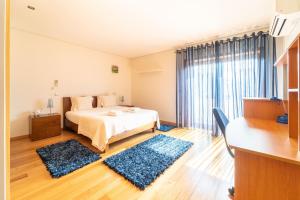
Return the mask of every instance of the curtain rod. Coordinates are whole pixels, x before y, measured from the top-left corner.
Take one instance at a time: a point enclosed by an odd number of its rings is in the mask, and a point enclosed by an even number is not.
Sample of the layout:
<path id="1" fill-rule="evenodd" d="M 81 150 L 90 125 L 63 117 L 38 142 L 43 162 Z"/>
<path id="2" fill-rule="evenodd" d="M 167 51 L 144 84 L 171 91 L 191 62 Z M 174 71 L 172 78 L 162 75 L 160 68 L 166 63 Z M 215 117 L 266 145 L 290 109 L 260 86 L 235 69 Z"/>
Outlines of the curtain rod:
<path id="1" fill-rule="evenodd" d="M 232 34 L 224 35 L 224 34 L 221 36 L 215 36 L 208 39 L 198 41 L 184 44 L 184 45 L 176 47 L 175 50 L 176 53 L 176 50 L 194 46 L 203 44 L 215 42 L 217 41 L 230 39 L 234 37 L 240 37 L 246 35 L 244 34 L 249 34 L 255 32 L 263 31 L 264 32 L 268 32 L 269 28 L 268 26 L 263 26 L 258 28 L 252 29 L 245 31 Z"/>

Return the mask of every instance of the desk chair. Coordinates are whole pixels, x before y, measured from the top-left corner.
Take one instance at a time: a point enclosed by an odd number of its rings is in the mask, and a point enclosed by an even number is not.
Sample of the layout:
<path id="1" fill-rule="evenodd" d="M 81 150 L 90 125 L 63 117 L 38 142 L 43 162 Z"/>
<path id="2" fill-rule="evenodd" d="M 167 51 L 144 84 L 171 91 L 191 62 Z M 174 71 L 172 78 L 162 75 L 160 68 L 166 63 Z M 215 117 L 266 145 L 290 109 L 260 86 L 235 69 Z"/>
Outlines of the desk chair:
<path id="1" fill-rule="evenodd" d="M 224 137 L 227 150 L 231 156 L 233 158 L 234 158 L 234 154 L 229 146 L 227 142 L 226 135 L 226 126 L 228 125 L 229 121 L 228 119 L 220 108 L 213 108 L 213 114 L 217 122 L 217 123 L 221 130 L 223 137 Z M 228 189 L 230 195 L 234 196 L 234 187 L 232 187 Z"/>

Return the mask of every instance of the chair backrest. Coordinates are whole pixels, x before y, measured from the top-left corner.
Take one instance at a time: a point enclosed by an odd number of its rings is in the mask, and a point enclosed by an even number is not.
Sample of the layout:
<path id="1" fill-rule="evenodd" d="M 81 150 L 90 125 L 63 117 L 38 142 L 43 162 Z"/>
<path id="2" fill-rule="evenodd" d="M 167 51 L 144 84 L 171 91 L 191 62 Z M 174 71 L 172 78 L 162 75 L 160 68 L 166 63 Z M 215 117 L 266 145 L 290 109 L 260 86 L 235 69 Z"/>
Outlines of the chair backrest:
<path id="1" fill-rule="evenodd" d="M 226 135 L 226 126 L 228 125 L 229 121 L 228 119 L 220 108 L 213 108 L 213 113 L 219 127 L 220 127 L 223 137 L 224 137 L 226 146 L 229 153 L 233 158 L 234 156 L 234 154 L 229 146 L 227 142 Z"/>

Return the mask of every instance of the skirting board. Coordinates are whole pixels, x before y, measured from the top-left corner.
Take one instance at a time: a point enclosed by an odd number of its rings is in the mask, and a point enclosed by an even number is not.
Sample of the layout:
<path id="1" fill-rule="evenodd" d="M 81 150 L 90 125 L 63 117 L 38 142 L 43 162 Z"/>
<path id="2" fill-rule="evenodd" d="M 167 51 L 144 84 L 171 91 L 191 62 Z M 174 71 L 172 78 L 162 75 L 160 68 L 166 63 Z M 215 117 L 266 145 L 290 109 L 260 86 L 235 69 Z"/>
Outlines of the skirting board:
<path id="1" fill-rule="evenodd" d="M 20 140 L 25 138 L 29 138 L 29 133 L 28 135 L 24 135 L 13 137 L 10 138 L 10 141 L 15 141 Z M 63 128 L 60 130 L 63 131 Z"/>
<path id="2" fill-rule="evenodd" d="M 10 138 L 10 141 L 15 141 L 20 140 L 26 138 L 30 137 L 28 136 L 30 135 L 20 135 L 22 136 L 18 136 Z M 163 120 L 160 120 L 161 125 L 162 124 L 166 124 L 176 126 L 176 123 L 175 122 L 171 122 Z"/>
<path id="3" fill-rule="evenodd" d="M 176 126 L 176 123 L 175 122 L 171 122 L 163 120 L 160 120 L 160 123 L 163 124 L 171 125 Z"/>
<path id="4" fill-rule="evenodd" d="M 15 141 L 20 140 L 25 138 L 29 138 L 29 135 L 22 135 L 20 136 L 12 137 L 11 136 L 10 141 Z"/>

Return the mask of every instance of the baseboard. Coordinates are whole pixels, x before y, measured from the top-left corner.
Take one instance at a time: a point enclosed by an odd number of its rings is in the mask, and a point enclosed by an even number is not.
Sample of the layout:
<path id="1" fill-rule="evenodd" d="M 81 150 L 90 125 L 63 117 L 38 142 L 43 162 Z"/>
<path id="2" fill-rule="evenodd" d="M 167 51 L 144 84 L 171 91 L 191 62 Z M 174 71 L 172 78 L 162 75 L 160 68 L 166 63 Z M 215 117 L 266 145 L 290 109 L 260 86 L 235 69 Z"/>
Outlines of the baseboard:
<path id="1" fill-rule="evenodd" d="M 19 140 L 26 138 L 29 138 L 29 133 L 28 135 L 24 135 L 13 137 L 10 138 L 10 141 L 14 141 Z M 62 127 L 61 130 L 63 134 L 64 129 Z"/>
<path id="2" fill-rule="evenodd" d="M 29 138 L 29 135 L 23 135 L 21 136 L 12 137 L 11 136 L 10 141 L 14 141 L 19 140 L 26 138 Z"/>
<path id="3" fill-rule="evenodd" d="M 15 141 L 27 138 L 29 138 L 29 135 L 22 135 L 20 136 L 12 137 L 11 136 L 10 141 Z M 164 120 L 160 120 L 160 123 L 163 124 L 171 125 L 176 126 L 176 123 L 174 122 L 166 121 Z M 62 132 L 64 130 L 62 127 Z"/>
<path id="4" fill-rule="evenodd" d="M 177 123 L 168 121 L 162 120 L 160 120 L 160 123 L 163 124 L 171 125 L 176 126 L 176 124 Z"/>

